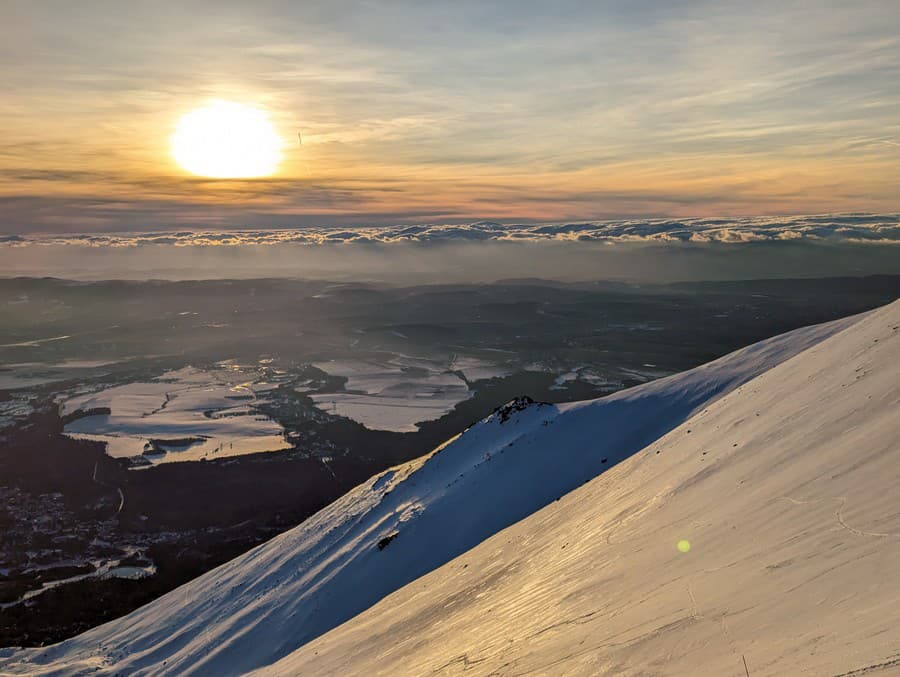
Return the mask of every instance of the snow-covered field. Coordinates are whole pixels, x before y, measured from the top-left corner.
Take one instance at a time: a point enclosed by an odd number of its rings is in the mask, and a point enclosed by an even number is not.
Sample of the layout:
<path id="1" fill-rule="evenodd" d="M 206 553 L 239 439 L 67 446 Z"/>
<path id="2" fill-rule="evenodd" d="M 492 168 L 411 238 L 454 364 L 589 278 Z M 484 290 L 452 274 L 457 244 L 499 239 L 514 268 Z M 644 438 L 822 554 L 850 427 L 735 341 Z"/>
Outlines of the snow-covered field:
<path id="1" fill-rule="evenodd" d="M 5 402 L 0 402 L 0 430 L 10 427 L 23 420 L 33 412 L 33 408 L 25 397 L 14 397 L 10 400 Z"/>
<path id="2" fill-rule="evenodd" d="M 9 364 L 0 366 L 0 390 L 11 390 L 29 388 L 80 377 L 93 376 L 103 373 L 103 368 L 116 363 L 106 360 L 69 360 L 61 362 L 41 363 L 37 362 Z M 15 345 L 31 345 L 38 342 Z"/>
<path id="3" fill-rule="evenodd" d="M 225 366 L 219 369 L 205 370 L 189 367 L 166 373 L 151 381 L 130 383 L 72 397 L 62 400 L 61 413 L 68 416 L 74 412 L 109 409 L 109 414 L 101 413 L 78 418 L 64 426 L 69 437 L 105 442 L 108 455 L 118 458 L 141 458 L 153 464 L 209 458 L 220 458 L 289 448 L 282 426 L 253 409 L 257 394 L 271 388 L 272 384 L 259 381 L 256 374 Z"/>
<path id="4" fill-rule="evenodd" d="M 120 564 L 124 558 L 131 557 L 140 552 L 137 548 L 129 546 L 122 550 L 121 558 L 92 560 L 87 563 L 94 568 L 89 572 L 43 582 L 40 587 L 29 590 L 10 602 L 0 603 L 0 609 L 8 608 L 33 599 L 57 587 L 87 579 L 116 578 L 136 580 L 154 575 L 157 570 L 156 566 L 149 561 L 142 566 Z M 86 563 L 78 560 L 71 560 L 70 562 L 56 563 L 52 566 L 58 566 L 68 564 L 75 566 L 80 566 Z M 31 570 L 38 570 L 43 567 L 37 566 Z"/>
<path id="5" fill-rule="evenodd" d="M 236 674 L 255 670 L 279 674 L 589 674 L 742 675 L 752 675 L 888 673 L 900 667 L 900 518 L 895 485 L 900 457 L 900 305 L 899 301 L 878 311 L 772 338 L 693 370 L 595 400 L 556 406 L 519 403 L 493 414 L 427 456 L 371 479 L 296 528 L 118 620 L 50 648 L 0 652 L 0 673 Z"/>
<path id="6" fill-rule="evenodd" d="M 450 411 L 460 402 L 468 398 L 471 394 L 464 380 L 444 366 L 420 359 L 397 356 L 380 362 L 357 360 L 336 360 L 313 364 L 328 374 L 348 378 L 343 391 L 317 394 L 310 396 L 321 410 L 355 420 L 373 430 L 389 430 L 399 432 L 416 432 L 416 423 L 437 419 Z M 476 365 L 466 361 L 460 367 L 474 370 Z"/>
<path id="7" fill-rule="evenodd" d="M 462 373 L 467 381 L 473 381 L 496 378 L 508 375 L 511 372 L 507 369 L 477 358 L 459 355 L 454 355 L 450 361 L 448 368 L 453 371 Z"/>

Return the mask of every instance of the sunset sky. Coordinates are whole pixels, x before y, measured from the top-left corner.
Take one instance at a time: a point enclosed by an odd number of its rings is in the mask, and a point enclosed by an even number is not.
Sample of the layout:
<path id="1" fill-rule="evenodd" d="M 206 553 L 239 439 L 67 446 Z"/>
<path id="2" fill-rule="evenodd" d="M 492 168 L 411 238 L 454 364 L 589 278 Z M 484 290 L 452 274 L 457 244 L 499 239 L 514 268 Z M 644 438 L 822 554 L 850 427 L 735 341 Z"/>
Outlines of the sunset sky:
<path id="1" fill-rule="evenodd" d="M 470 221 L 476 219 L 547 221 L 617 217 L 793 214 L 900 211 L 900 12 L 897 0 L 740 2 L 636 0 L 616 2 L 337 1 L 267 2 L 91 2 L 2 0 L 0 9 L 0 233 L 116 231 L 229 226 L 256 227 Z M 190 175 L 173 161 L 169 141 L 181 116 L 213 100 L 233 101 L 265 110 L 284 141 L 284 158 L 276 174 L 260 179 L 217 180 Z"/>

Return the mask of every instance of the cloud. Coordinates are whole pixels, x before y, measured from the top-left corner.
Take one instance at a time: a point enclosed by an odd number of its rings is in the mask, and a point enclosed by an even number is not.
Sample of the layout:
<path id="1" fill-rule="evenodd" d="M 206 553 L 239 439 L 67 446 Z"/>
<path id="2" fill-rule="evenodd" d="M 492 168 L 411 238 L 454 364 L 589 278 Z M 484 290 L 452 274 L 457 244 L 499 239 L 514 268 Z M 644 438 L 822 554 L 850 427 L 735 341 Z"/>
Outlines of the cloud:
<path id="1" fill-rule="evenodd" d="M 340 227 L 313 226 L 285 229 L 186 230 L 132 233 L 107 233 L 44 235 L 13 235 L 0 238 L 0 247 L 31 247 L 51 245 L 113 248 L 161 245 L 189 247 L 256 246 L 299 245 L 453 243 L 494 241 L 523 243 L 557 242 L 718 244 L 736 245 L 761 242 L 808 241 L 836 244 L 849 243 L 900 244 L 900 214 L 836 214 L 830 215 L 737 218 L 733 219 L 658 219 L 549 224 L 505 224 L 488 220 L 465 224 L 434 224 Z"/>

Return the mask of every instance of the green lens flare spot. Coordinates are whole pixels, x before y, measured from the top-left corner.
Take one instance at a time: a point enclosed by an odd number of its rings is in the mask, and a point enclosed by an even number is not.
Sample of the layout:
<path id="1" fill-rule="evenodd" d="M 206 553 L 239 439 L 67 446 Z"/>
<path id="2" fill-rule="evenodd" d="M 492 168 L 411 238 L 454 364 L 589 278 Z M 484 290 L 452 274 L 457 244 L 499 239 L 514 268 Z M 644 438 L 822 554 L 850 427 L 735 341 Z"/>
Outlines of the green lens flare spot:
<path id="1" fill-rule="evenodd" d="M 677 544 L 678 550 L 683 553 L 687 553 L 691 548 L 691 543 L 687 540 L 680 540 Z"/>

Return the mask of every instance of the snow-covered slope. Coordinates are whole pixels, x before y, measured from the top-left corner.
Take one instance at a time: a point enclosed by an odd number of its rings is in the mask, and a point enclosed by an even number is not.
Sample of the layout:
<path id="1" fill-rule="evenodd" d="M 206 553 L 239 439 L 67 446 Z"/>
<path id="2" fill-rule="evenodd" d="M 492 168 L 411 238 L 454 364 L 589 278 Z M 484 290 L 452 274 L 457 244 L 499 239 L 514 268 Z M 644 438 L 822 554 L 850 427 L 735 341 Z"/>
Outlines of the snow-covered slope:
<path id="1" fill-rule="evenodd" d="M 867 563 L 896 552 L 896 514 L 890 512 L 892 493 L 876 485 L 892 480 L 887 435 L 898 436 L 896 416 L 885 423 L 884 411 L 896 413 L 899 303 L 873 313 L 793 332 L 760 343 L 699 368 L 594 401 L 558 406 L 512 406 L 477 424 L 425 458 L 393 469 L 361 486 L 301 525 L 127 616 L 48 649 L 7 652 L 0 669 L 11 673 L 102 671 L 234 674 L 258 668 L 305 674 L 372 672 L 419 674 L 436 669 L 491 671 L 508 663 L 511 672 L 620 669 L 635 665 L 664 672 L 698 672 L 680 661 L 683 656 L 746 653 L 750 644 L 737 644 L 721 613 L 756 609 L 756 624 L 777 601 L 766 588 L 763 602 L 752 603 L 746 583 L 786 578 L 801 584 L 807 574 L 838 556 L 837 536 L 859 538 L 844 549 Z M 849 483 L 840 498 L 820 497 L 814 491 L 832 475 Z M 805 603 L 822 600 L 821 616 L 831 612 L 838 590 L 796 594 Z M 769 523 L 773 524 L 772 570 L 756 550 Z M 828 514 L 842 534 L 815 529 L 822 514 Z M 872 598 L 880 579 L 870 572 L 861 589 Z M 689 538 L 695 545 L 687 555 L 675 549 L 673 539 Z M 853 482 L 881 492 L 856 498 Z M 784 624 L 776 634 L 785 646 L 807 646 L 789 641 Z M 881 589 L 881 599 L 896 601 L 895 590 Z M 808 547 L 819 536 L 831 549 Z M 792 529 L 807 536 L 780 541 Z M 752 626 L 759 638 L 766 628 Z"/>
<path id="2" fill-rule="evenodd" d="M 837 675 L 900 674 L 900 302 L 895 302 L 840 334 L 774 368 L 707 407 L 644 450 L 589 483 L 412 584 L 266 670 L 279 674 L 516 674 L 715 675 Z M 691 544 L 687 553 L 677 547 L 682 540 Z"/>

